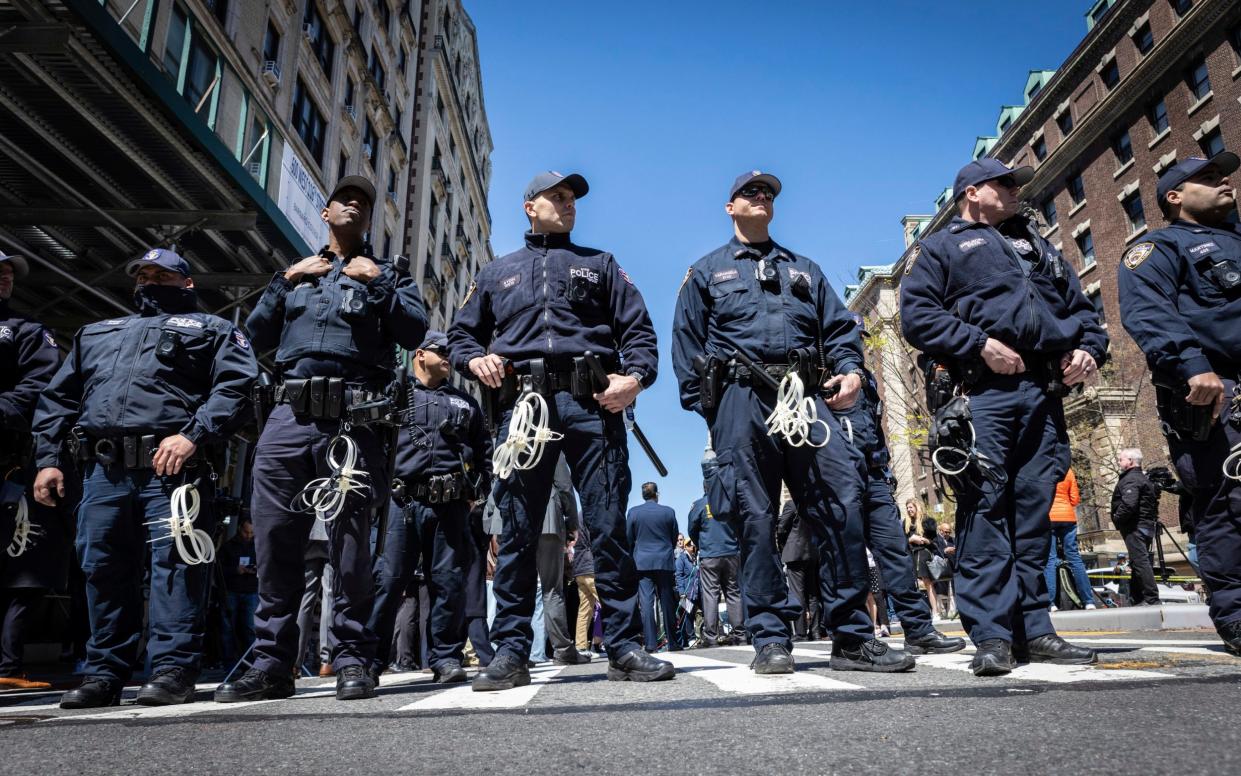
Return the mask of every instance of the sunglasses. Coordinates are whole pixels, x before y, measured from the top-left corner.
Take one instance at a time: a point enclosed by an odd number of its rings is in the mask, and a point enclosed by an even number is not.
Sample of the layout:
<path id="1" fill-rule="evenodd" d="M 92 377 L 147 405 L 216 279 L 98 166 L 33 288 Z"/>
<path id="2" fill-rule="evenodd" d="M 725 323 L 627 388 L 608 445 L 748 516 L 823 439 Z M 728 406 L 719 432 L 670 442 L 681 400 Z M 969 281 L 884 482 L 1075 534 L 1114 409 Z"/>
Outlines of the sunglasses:
<path id="1" fill-rule="evenodd" d="M 738 190 L 738 195 L 747 198 L 753 198 L 761 194 L 765 196 L 768 200 L 774 200 L 775 195 L 770 187 L 763 185 L 748 185 Z"/>
<path id="2" fill-rule="evenodd" d="M 994 179 L 997 185 L 1006 188 L 1012 188 L 1018 185 L 1013 177 L 1007 175 Z"/>

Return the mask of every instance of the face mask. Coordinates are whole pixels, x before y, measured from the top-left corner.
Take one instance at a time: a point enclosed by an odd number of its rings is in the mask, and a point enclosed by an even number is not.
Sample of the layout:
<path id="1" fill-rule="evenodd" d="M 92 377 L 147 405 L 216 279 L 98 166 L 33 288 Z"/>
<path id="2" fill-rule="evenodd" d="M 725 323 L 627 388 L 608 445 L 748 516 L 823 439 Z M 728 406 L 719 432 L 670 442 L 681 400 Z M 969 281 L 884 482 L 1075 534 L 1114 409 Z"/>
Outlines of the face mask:
<path id="1" fill-rule="evenodd" d="M 193 312 L 197 309 L 197 294 L 192 288 L 175 287 L 152 284 L 138 286 L 134 293 L 134 303 L 139 312 L 146 314 L 163 314 Z"/>

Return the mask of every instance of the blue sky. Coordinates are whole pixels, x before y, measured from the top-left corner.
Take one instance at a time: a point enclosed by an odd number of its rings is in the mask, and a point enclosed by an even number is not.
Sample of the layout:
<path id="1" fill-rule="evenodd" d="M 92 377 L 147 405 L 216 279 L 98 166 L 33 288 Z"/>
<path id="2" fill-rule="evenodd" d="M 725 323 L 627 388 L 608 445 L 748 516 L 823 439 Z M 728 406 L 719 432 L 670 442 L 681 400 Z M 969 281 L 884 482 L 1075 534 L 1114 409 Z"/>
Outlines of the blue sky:
<path id="1" fill-rule="evenodd" d="M 660 480 L 635 443 L 630 443 L 635 505 L 639 483 L 653 478 L 684 526 L 689 505 L 701 494 L 700 458 L 707 434 L 703 420 L 680 409 L 670 357 L 670 335 L 676 291 L 689 265 L 732 235 L 723 205 L 733 178 L 754 167 L 777 174 L 784 184 L 772 227 L 773 238 L 818 262 L 839 292 L 863 264 L 890 264 L 902 251 L 901 216 L 933 211 L 933 201 L 971 155 L 976 136 L 993 134 L 1001 105 L 1020 103 L 1029 69 L 1056 69 L 1086 33 L 1084 0 L 1032 3 L 1013 0 L 944 0 L 940 2 L 593 2 L 465 0 L 477 28 L 485 104 L 495 145 L 490 203 L 496 256 L 515 250 L 526 227 L 519 194 L 533 174 L 544 169 L 581 172 L 592 186 L 579 205 L 574 241 L 612 252 L 644 294 L 660 339 L 661 377 L 639 400 L 637 417 L 671 471 Z"/>

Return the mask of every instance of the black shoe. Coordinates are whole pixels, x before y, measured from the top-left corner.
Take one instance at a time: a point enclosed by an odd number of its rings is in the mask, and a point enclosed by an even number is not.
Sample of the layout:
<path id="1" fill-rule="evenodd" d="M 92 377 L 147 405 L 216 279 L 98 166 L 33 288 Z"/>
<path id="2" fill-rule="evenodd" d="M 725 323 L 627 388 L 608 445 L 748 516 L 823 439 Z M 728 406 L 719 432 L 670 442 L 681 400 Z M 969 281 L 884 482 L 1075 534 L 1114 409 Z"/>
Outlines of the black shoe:
<path id="1" fill-rule="evenodd" d="M 151 706 L 162 706 L 188 703 L 194 701 L 195 689 L 194 679 L 181 667 L 170 666 L 156 669 L 148 680 L 137 692 L 136 703 Z"/>
<path id="2" fill-rule="evenodd" d="M 934 629 L 922 636 L 916 637 L 906 636 L 904 643 L 906 651 L 914 655 L 925 654 L 939 654 L 950 653 L 962 650 L 966 645 L 966 641 L 959 637 L 950 637 Z"/>
<path id="3" fill-rule="evenodd" d="M 1000 676 L 1010 673 L 1015 667 L 1011 646 L 1008 642 L 1001 639 L 987 639 L 978 644 L 976 652 L 970 664 L 971 669 L 975 676 L 983 677 Z"/>
<path id="4" fill-rule="evenodd" d="M 465 682 L 467 678 L 467 673 L 457 660 L 450 659 L 444 661 L 438 665 L 433 667 L 434 678 L 434 682 L 442 684 L 460 683 Z"/>
<path id="5" fill-rule="evenodd" d="M 810 639 L 807 635 L 803 634 L 798 635 L 794 635 L 791 640 L 794 643 L 801 643 L 809 641 Z"/>
<path id="6" fill-rule="evenodd" d="M 1021 658 L 1018 662 L 1042 662 L 1066 665 L 1088 665 L 1097 663 L 1097 654 L 1095 650 L 1070 644 L 1054 633 L 1038 637 L 1027 642 L 1024 649 L 1014 650 L 1014 654 L 1020 653 Z"/>
<path id="7" fill-rule="evenodd" d="M 1241 656 L 1241 620 L 1234 620 L 1216 626 L 1217 632 L 1224 642 L 1225 650 L 1229 653 L 1237 656 Z"/>
<path id="8" fill-rule="evenodd" d="M 609 660 L 607 675 L 608 680 L 615 681 L 631 681 L 640 682 L 659 681 L 672 679 L 675 673 L 675 669 L 671 663 L 654 657 L 642 649 L 636 649 L 618 658 Z"/>
<path id="9" fill-rule="evenodd" d="M 375 698 L 375 684 L 365 666 L 355 664 L 343 667 L 336 672 L 336 699 L 342 701 Z"/>
<path id="10" fill-rule="evenodd" d="M 556 650 L 553 655 L 553 663 L 561 665 L 571 665 L 586 664 L 591 662 L 591 656 L 578 651 L 575 646 L 571 645 L 561 650 Z"/>
<path id="11" fill-rule="evenodd" d="M 789 651 L 782 644 L 772 643 L 764 646 L 756 655 L 750 666 L 756 674 L 790 674 L 795 672 L 795 662 Z"/>
<path id="12" fill-rule="evenodd" d="M 845 646 L 839 638 L 833 641 L 830 669 L 835 670 L 849 670 L 886 673 L 893 672 L 903 672 L 913 670 L 916 664 L 914 657 L 904 651 L 891 648 L 882 641 L 874 638 L 857 642 L 851 646 Z"/>
<path id="13" fill-rule="evenodd" d="M 375 665 L 371 665 L 367 670 L 367 676 L 371 679 L 372 685 L 377 689 L 380 685 L 380 678 L 384 670 L 382 667 Z"/>
<path id="14" fill-rule="evenodd" d="M 123 685 L 119 680 L 101 677 L 86 677 L 79 686 L 65 693 L 60 700 L 60 709 L 80 709 L 119 706 Z"/>
<path id="15" fill-rule="evenodd" d="M 251 668 L 239 680 L 218 685 L 214 693 L 214 701 L 220 703 L 232 703 L 237 702 L 287 698 L 293 696 L 295 691 L 293 679 L 284 670 L 275 676 L 257 668 Z"/>
<path id="16" fill-rule="evenodd" d="M 487 667 L 479 672 L 472 683 L 472 689 L 477 692 L 505 690 L 530 684 L 531 680 L 526 661 L 507 653 L 502 653 L 496 655 Z"/>

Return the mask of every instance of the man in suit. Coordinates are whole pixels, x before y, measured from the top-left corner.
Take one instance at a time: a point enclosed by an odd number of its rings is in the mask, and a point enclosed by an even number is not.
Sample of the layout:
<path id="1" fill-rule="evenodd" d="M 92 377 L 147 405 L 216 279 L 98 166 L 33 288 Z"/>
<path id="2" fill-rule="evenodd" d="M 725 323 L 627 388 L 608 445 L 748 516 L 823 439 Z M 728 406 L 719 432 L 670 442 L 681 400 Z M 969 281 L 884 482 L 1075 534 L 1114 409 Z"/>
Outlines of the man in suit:
<path id="1" fill-rule="evenodd" d="M 821 628 L 819 585 L 819 556 L 810 527 L 800 518 L 796 506 L 789 497 L 786 489 L 783 494 L 783 506 L 777 524 L 777 543 L 781 550 L 781 559 L 785 566 L 790 590 L 802 605 L 803 612 L 794 623 L 794 641 L 814 640 Z"/>
<path id="2" fill-rule="evenodd" d="M 537 603 L 541 603 L 542 618 L 531 623 L 535 633 L 531 661 L 543 662 L 540 658 L 545 658 L 545 641 L 550 640 L 553 650 L 553 662 L 563 665 L 583 664 L 590 661 L 590 656 L 579 652 L 570 636 L 563 592 L 565 551 L 568 538 L 576 533 L 580 524 L 578 506 L 573 493 L 572 476 L 567 462 L 562 453 L 554 471 L 552 497 L 548 503 L 536 556 L 541 597 Z"/>
<path id="3" fill-rule="evenodd" d="M 675 651 L 681 648 L 673 626 L 676 620 L 675 559 L 678 529 L 674 510 L 658 503 L 658 491 L 655 483 L 647 482 L 642 485 L 643 504 L 630 510 L 627 517 L 627 532 L 639 578 L 639 605 L 644 633 L 645 647 L 649 653 L 658 647 L 658 631 L 654 608 L 656 596 L 660 602 L 670 649 Z"/>

